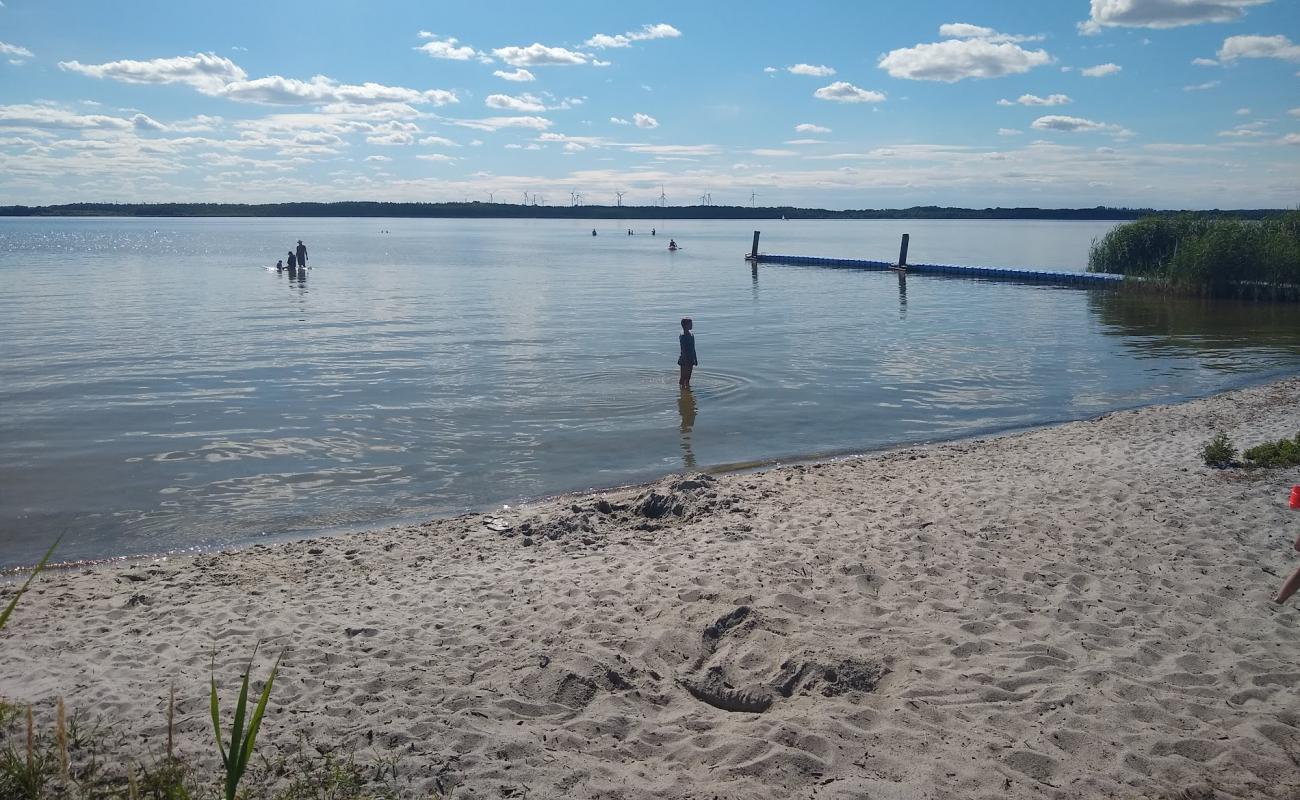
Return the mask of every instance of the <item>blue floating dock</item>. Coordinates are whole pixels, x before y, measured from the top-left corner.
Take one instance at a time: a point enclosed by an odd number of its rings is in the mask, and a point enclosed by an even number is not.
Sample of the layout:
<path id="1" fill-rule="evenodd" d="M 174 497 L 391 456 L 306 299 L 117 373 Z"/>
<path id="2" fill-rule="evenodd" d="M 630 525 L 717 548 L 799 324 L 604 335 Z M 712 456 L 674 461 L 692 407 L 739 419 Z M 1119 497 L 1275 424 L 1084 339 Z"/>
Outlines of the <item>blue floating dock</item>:
<path id="1" fill-rule="evenodd" d="M 997 267 L 931 264 L 908 264 L 902 268 L 893 263 L 882 261 L 768 254 L 759 254 L 745 257 L 753 263 L 765 263 L 804 266 L 818 266 L 878 270 L 899 270 L 908 273 L 949 275 L 962 277 L 994 279 L 1052 284 L 1100 286 L 1118 286 L 1124 279 L 1124 275 L 1104 273 L 1057 271 Z"/>

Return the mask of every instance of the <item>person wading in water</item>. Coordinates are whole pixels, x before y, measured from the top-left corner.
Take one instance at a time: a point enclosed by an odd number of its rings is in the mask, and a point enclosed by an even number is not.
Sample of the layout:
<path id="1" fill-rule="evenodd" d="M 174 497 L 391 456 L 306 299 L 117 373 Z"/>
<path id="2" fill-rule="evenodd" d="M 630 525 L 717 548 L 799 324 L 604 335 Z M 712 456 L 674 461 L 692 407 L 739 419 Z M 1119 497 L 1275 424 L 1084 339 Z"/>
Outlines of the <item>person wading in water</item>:
<path id="1" fill-rule="evenodd" d="M 693 368 L 698 365 L 698 360 L 695 347 L 695 341 L 692 331 L 694 322 L 689 318 L 681 318 L 681 326 L 683 331 L 679 338 L 680 352 L 678 363 L 680 368 L 679 387 L 683 389 L 689 389 Z"/>

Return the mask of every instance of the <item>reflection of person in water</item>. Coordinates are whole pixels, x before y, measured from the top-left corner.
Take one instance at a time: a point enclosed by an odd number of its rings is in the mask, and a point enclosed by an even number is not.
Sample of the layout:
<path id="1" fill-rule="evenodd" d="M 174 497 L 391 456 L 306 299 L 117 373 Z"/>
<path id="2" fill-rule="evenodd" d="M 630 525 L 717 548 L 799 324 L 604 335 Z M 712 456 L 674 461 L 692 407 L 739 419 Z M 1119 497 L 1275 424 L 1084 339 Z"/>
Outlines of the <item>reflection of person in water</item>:
<path id="1" fill-rule="evenodd" d="M 682 318 L 681 323 L 683 331 L 679 338 L 680 353 L 678 363 L 680 368 L 679 387 L 689 389 L 693 368 L 698 365 L 698 361 L 693 333 L 693 320 L 689 318 Z"/>
<path id="2" fill-rule="evenodd" d="M 693 452 L 691 435 L 695 421 L 698 407 L 693 394 L 689 388 L 682 388 L 679 395 L 678 408 L 681 421 L 680 427 L 684 464 L 686 468 L 694 468 L 697 463 Z"/>

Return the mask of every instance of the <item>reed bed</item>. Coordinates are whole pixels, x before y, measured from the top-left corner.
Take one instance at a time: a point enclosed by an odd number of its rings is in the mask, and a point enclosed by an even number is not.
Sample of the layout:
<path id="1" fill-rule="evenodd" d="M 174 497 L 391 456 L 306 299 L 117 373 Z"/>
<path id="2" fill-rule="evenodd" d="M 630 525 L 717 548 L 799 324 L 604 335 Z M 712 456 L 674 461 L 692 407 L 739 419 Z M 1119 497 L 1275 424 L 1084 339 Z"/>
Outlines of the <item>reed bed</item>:
<path id="1" fill-rule="evenodd" d="M 1142 279 L 1138 283 L 1147 288 L 1195 295 L 1300 301 L 1300 211 L 1293 211 L 1261 220 L 1191 216 L 1153 216 L 1120 225 L 1092 244 L 1089 257 L 1089 271 L 1116 273 Z"/>

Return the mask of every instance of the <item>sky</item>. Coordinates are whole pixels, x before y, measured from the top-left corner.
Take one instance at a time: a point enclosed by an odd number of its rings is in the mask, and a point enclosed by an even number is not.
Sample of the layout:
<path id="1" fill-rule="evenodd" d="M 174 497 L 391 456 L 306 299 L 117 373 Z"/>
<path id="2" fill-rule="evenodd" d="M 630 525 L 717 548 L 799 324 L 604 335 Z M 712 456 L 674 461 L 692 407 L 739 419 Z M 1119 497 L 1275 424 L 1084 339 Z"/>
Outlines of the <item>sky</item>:
<path id="1" fill-rule="evenodd" d="M 834 208 L 894 208 L 914 205 L 1207 208 L 1300 206 L 1300 0 L 938 0 L 834 2 L 454 2 L 423 0 L 208 2 L 4 0 L 0 4 L 0 205 L 82 202 L 487 201 L 555 205 L 789 205 Z"/>

